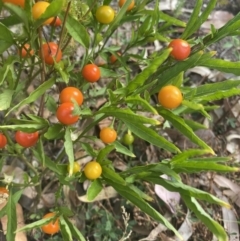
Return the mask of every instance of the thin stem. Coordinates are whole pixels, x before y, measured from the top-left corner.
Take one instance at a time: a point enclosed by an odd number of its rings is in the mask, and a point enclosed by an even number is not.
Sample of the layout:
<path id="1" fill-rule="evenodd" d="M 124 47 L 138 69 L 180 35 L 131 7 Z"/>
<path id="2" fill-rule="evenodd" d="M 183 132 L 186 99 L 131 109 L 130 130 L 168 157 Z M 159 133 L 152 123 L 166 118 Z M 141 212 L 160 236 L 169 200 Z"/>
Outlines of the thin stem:
<path id="1" fill-rule="evenodd" d="M 63 21 L 62 28 L 60 33 L 60 37 L 57 51 L 56 55 L 57 57 L 60 47 L 60 46 L 63 40 L 63 38 L 65 27 L 68 14 L 70 10 L 71 5 L 71 1 L 69 1 L 67 5 L 66 13 L 65 13 Z"/>

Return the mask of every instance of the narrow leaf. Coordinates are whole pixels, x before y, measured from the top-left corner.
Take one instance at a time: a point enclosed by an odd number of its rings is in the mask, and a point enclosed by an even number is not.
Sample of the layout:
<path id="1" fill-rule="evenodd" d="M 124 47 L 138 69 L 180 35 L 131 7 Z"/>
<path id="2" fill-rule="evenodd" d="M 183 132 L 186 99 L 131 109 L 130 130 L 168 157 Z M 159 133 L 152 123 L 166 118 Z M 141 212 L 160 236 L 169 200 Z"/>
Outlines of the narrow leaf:
<path id="1" fill-rule="evenodd" d="M 240 74 L 240 70 L 239 65 L 240 67 L 240 62 L 234 62 L 226 60 L 220 59 L 210 59 L 201 63 L 200 61 L 199 65 L 208 67 L 209 68 L 218 70 L 222 72 L 229 73 L 239 76 Z"/>
<path id="2" fill-rule="evenodd" d="M 227 91 L 234 88 L 239 86 L 240 84 L 240 80 L 228 80 L 224 81 L 210 84 L 205 84 L 194 88 L 194 98 L 206 96 L 213 94 L 218 91 Z M 191 98 L 193 90 L 192 88 L 186 88 L 186 87 L 182 89 L 185 90 L 187 90 L 185 94 L 186 99 L 187 99 Z"/>
<path id="3" fill-rule="evenodd" d="M 185 99 L 184 101 L 183 99 L 182 105 L 183 105 L 189 108 L 190 109 L 200 112 L 201 114 L 210 120 L 211 120 L 211 116 L 206 112 L 203 105 L 202 104 L 194 103 L 196 102 L 191 102 Z"/>
<path id="4" fill-rule="evenodd" d="M 89 35 L 85 27 L 77 20 L 70 15 L 69 14 L 67 19 L 66 26 L 68 32 L 76 42 L 80 43 L 82 45 L 86 48 L 89 48 L 90 42 L 90 40 Z"/>
<path id="5" fill-rule="evenodd" d="M 115 147 L 112 143 L 112 145 L 108 145 L 100 150 L 96 160 L 99 162 L 103 161 L 107 156 L 109 153 L 115 149 Z"/>
<path id="6" fill-rule="evenodd" d="M 71 132 L 69 127 L 67 127 L 65 131 L 64 142 L 65 151 L 68 157 L 69 164 L 70 164 L 69 173 L 70 177 L 73 173 L 74 161 L 74 159 L 73 145 L 71 137 Z"/>
<path id="7" fill-rule="evenodd" d="M 17 228 L 17 220 L 16 207 L 16 203 L 14 201 L 13 195 L 11 191 L 10 189 L 10 191 L 7 203 L 7 215 L 8 219 L 7 226 L 7 233 L 6 235 L 7 241 L 10 241 L 15 240 L 15 236 L 16 234 L 15 232 Z"/>
<path id="8" fill-rule="evenodd" d="M 64 216 L 60 216 L 60 225 L 61 233 L 62 235 L 64 240 L 68 240 L 71 241 L 73 240 L 72 237 L 71 229 L 69 227 L 67 223 L 63 217 Z"/>
<path id="9" fill-rule="evenodd" d="M 171 51 L 171 49 L 167 48 L 160 56 L 155 58 L 149 65 L 148 67 L 147 67 L 140 73 L 130 82 L 126 88 L 127 90 L 127 94 L 129 95 L 134 92 L 140 87 L 144 85 L 145 81 L 154 73 L 156 72 L 159 67 L 168 57 Z"/>
<path id="10" fill-rule="evenodd" d="M 35 124 L 26 124 L 20 125 L 22 124 L 16 125 L 7 125 L 1 126 L 0 124 L 0 130 L 18 130 L 28 132 L 28 133 L 31 132 L 43 129 L 44 128 L 48 126 L 45 124 L 41 124 L 37 123 Z"/>
<path id="11" fill-rule="evenodd" d="M 102 188 L 102 184 L 100 180 L 99 179 L 95 179 L 97 180 L 94 180 L 88 188 L 87 193 L 87 199 L 90 201 L 94 200 L 96 196 L 100 193 L 103 187 Z"/>
<path id="12" fill-rule="evenodd" d="M 0 40 L 7 43 L 11 45 L 14 44 L 14 41 L 12 33 L 6 26 L 1 23 L 0 24 L 0 30 L 1 34 L 0 36 Z"/>
<path id="13" fill-rule="evenodd" d="M 14 92 L 13 90 L 5 89 L 3 93 L 0 94 L 0 111 L 5 110 L 9 108 L 11 104 L 12 98 Z"/>
<path id="14" fill-rule="evenodd" d="M 211 232 L 216 236 L 217 240 L 222 241 L 229 241 L 228 236 L 225 231 L 224 229 L 219 223 L 212 219 L 210 215 L 205 212 L 205 211 L 196 200 L 194 197 L 183 195 L 181 195 L 181 196 L 185 203 L 188 208 L 194 212 L 198 219 L 202 221 Z"/>
<path id="15" fill-rule="evenodd" d="M 164 224 L 167 228 L 171 230 L 182 240 L 181 236 L 168 220 L 165 218 L 151 206 L 133 190 L 127 186 L 116 183 L 114 179 L 112 179 L 112 176 L 109 176 L 107 171 L 107 167 L 104 167 L 104 170 L 102 175 L 105 181 L 110 185 L 123 197 L 131 202 L 142 210 L 142 211 L 161 223 Z M 115 175 L 119 175 L 116 172 Z"/>
<path id="16" fill-rule="evenodd" d="M 211 147 L 210 147 L 196 135 L 193 131 L 185 122 L 181 117 L 174 115 L 171 111 L 161 108 L 159 108 L 159 114 L 163 116 L 166 120 L 170 121 L 174 127 L 187 137 L 194 143 L 205 149 L 207 149 L 211 152 L 210 153 L 214 154 L 214 152 Z"/>
<path id="17" fill-rule="evenodd" d="M 157 110 L 147 101 L 144 99 L 139 96 L 141 95 L 136 95 L 138 96 L 130 96 L 125 99 L 126 103 L 135 104 L 133 105 L 142 106 L 143 108 L 143 109 L 151 112 L 155 114 L 158 114 Z"/>
<path id="18" fill-rule="evenodd" d="M 159 16 L 161 20 L 163 20 L 173 25 L 182 27 L 186 27 L 186 23 L 169 15 L 161 11 L 159 13 L 160 16 Z"/>
<path id="19" fill-rule="evenodd" d="M 173 170 L 179 173 L 179 172 L 190 173 L 195 173 L 205 171 L 211 171 L 224 173 L 229 172 L 238 172 L 240 169 L 236 167 L 231 167 L 224 165 L 218 164 L 213 162 L 203 161 L 200 162 L 200 161 L 187 160 L 180 163 L 172 163 L 172 165 L 171 165 Z"/>
<path id="20" fill-rule="evenodd" d="M 81 241 L 86 241 L 86 240 L 82 234 L 81 233 L 76 226 L 74 226 L 66 217 L 65 221 L 69 228 L 70 228 L 72 235 L 73 236 L 78 240 Z"/>
<path id="21" fill-rule="evenodd" d="M 162 148 L 171 152 L 175 153 L 180 151 L 175 145 L 168 141 L 167 140 L 152 129 L 145 126 L 137 122 L 129 122 L 126 120 L 125 119 L 125 123 L 131 132 L 132 132 L 137 136 L 146 141 L 160 148 Z"/>
<path id="22" fill-rule="evenodd" d="M 192 13 L 189 19 L 185 29 L 181 37 L 181 39 L 185 39 L 192 35 L 199 27 L 199 26 L 195 24 L 199 21 L 199 14 L 200 14 L 203 1 L 204 0 L 198 0 L 195 5 L 192 11 Z"/>
<path id="23" fill-rule="evenodd" d="M 55 79 L 53 78 L 46 81 L 36 89 L 32 92 L 31 93 L 26 99 L 24 99 L 21 101 L 11 109 L 9 111 L 6 115 L 6 116 L 10 114 L 9 113 L 18 108 L 24 105 L 29 104 L 35 101 L 41 96 L 49 89 L 50 89 L 55 82 Z"/>
<path id="24" fill-rule="evenodd" d="M 170 191 L 177 192 L 178 192 L 182 195 L 186 195 L 189 196 L 194 197 L 197 199 L 206 201 L 210 203 L 217 204 L 228 208 L 232 207 L 227 203 L 216 197 L 206 192 L 196 188 L 189 186 L 177 181 L 173 181 L 164 179 L 158 176 L 151 175 L 153 176 L 143 177 L 143 180 L 154 183 L 154 184 L 158 184 L 163 186 Z"/>
<path id="25" fill-rule="evenodd" d="M 187 59 L 183 61 L 177 62 L 175 65 L 167 67 L 167 69 L 161 69 L 161 68 L 156 72 L 156 76 L 158 76 L 159 80 L 156 85 L 153 86 L 153 91 L 152 89 L 151 94 L 158 92 L 160 88 L 166 85 L 172 79 L 183 71 L 187 71 L 186 70 L 195 66 L 198 64 L 199 59 L 204 58 L 211 58 L 211 56 L 207 54 L 205 54 L 201 51 L 198 52 L 192 55 Z"/>
<path id="26" fill-rule="evenodd" d="M 61 11 L 63 8 L 65 0 L 53 0 L 47 8 L 45 12 L 42 14 L 40 18 L 36 20 L 35 24 L 35 28 L 37 28 L 42 25 L 45 21 L 46 20 L 50 18 L 50 17 L 54 17 L 58 15 Z"/>
<path id="27" fill-rule="evenodd" d="M 121 153 L 127 156 L 134 157 L 136 156 L 126 147 L 124 146 L 120 143 L 121 142 L 115 141 L 114 144 L 115 147 L 117 152 Z"/>
<path id="28" fill-rule="evenodd" d="M 107 107 L 103 107 L 98 113 L 103 113 L 107 115 L 108 116 L 113 116 L 123 121 L 127 120 L 128 121 L 134 123 L 138 123 L 147 124 L 156 125 L 160 124 L 160 122 L 154 119 L 150 118 L 134 113 L 131 109 L 127 108 L 119 108 L 111 106 Z"/>
<path id="29" fill-rule="evenodd" d="M 201 156 L 208 154 L 210 154 L 210 150 L 206 149 L 207 150 L 191 149 L 189 150 L 187 150 L 174 156 L 169 162 L 170 164 L 173 163 L 181 163 L 183 161 L 192 157 Z"/>
<path id="30" fill-rule="evenodd" d="M 7 7 L 8 11 L 9 9 L 11 13 L 12 12 L 14 16 L 16 16 L 18 20 L 18 25 L 19 23 L 19 21 L 25 24 L 24 25 L 29 31 L 29 22 L 27 18 L 27 16 L 24 10 L 18 6 L 17 6 L 13 4 L 11 4 L 5 3 L 5 7 Z"/>

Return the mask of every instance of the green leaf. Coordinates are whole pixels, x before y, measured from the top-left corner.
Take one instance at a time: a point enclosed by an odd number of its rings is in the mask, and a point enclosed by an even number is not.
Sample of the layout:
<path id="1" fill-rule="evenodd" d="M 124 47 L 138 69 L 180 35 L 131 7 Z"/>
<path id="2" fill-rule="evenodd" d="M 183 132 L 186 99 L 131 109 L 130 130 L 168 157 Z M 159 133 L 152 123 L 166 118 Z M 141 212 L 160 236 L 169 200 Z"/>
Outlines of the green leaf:
<path id="1" fill-rule="evenodd" d="M 61 213 L 64 217 L 67 216 L 65 217 L 70 217 L 74 215 L 74 213 L 71 209 L 71 207 L 61 206 L 59 206 L 58 209 L 59 213 Z"/>
<path id="2" fill-rule="evenodd" d="M 155 200 L 144 192 L 134 185 L 129 185 L 130 188 L 142 198 L 146 200 L 151 202 Z"/>
<path id="3" fill-rule="evenodd" d="M 172 231 L 182 240 L 181 236 L 175 228 L 168 222 L 166 218 L 165 218 L 151 206 L 133 190 L 127 186 L 120 183 L 116 181 L 116 177 L 119 174 L 115 173 L 113 174 L 115 175 L 109 175 L 109 170 L 107 167 L 103 167 L 103 172 L 102 176 L 105 181 L 110 185 L 123 197 L 131 202 L 142 210 L 142 211 L 150 216 L 157 221 L 163 224 L 169 229 Z"/>
<path id="4" fill-rule="evenodd" d="M 48 122 L 45 118 L 32 114 L 26 114 L 26 118 L 27 117 L 33 121 L 39 123 L 48 124 Z"/>
<path id="5" fill-rule="evenodd" d="M 183 99 L 182 104 L 190 109 L 200 112 L 201 114 L 210 120 L 211 120 L 211 116 L 206 112 L 203 105 L 201 104 L 196 103 L 188 101 L 189 100 L 184 100 Z"/>
<path id="6" fill-rule="evenodd" d="M 65 151 L 68 157 L 69 164 L 70 164 L 69 173 L 70 177 L 73 173 L 74 163 L 74 158 L 73 145 L 71 137 L 71 131 L 69 127 L 66 127 L 64 139 L 64 145 Z"/>
<path id="7" fill-rule="evenodd" d="M 10 44 L 10 46 L 15 43 L 14 42 L 14 41 L 12 33 L 8 28 L 1 23 L 0 24 L 0 33 L 1 31 L 0 40 L 2 41 Z"/>
<path id="8" fill-rule="evenodd" d="M 24 190 L 25 189 L 23 189 L 16 191 L 13 195 L 13 201 L 16 205 L 17 204 L 22 195 L 22 194 Z M 27 177 L 28 179 L 28 176 Z"/>
<path id="9" fill-rule="evenodd" d="M 221 59 L 210 59 L 201 63 L 200 61 L 199 65 L 208 67 L 209 68 L 218 70 L 222 72 L 229 73 L 239 76 L 240 74 L 240 70 L 239 65 L 240 67 L 240 62 L 234 62 Z"/>
<path id="10" fill-rule="evenodd" d="M 6 211 L 7 211 L 8 222 L 7 223 L 7 232 L 6 237 L 7 241 L 11 241 L 16 239 L 15 238 L 16 233 L 15 233 L 17 226 L 17 220 L 16 207 L 16 203 L 14 201 L 13 194 L 11 190 L 10 188 L 10 190 L 8 200 L 6 205 L 7 207 Z"/>
<path id="11" fill-rule="evenodd" d="M 50 89 L 55 82 L 55 78 L 52 78 L 46 81 L 42 84 L 36 89 L 32 92 L 30 94 L 26 99 L 24 99 L 21 101 L 11 109 L 9 111 L 6 115 L 6 116 L 14 110 L 17 109 L 22 106 L 25 105 L 29 104 L 35 101 L 41 96 L 49 89 Z"/>
<path id="12" fill-rule="evenodd" d="M 70 228 L 72 236 L 73 236 L 80 241 L 86 241 L 86 240 L 79 230 L 66 218 L 65 221 L 69 228 Z"/>
<path id="13" fill-rule="evenodd" d="M 52 17 L 56 17 L 62 10 L 64 6 L 65 0 L 53 0 L 47 8 L 45 12 L 42 14 L 40 18 L 35 21 L 35 28 L 37 28 L 43 24 L 46 20 Z"/>
<path id="14" fill-rule="evenodd" d="M 47 109 L 51 112 L 55 113 L 57 110 L 58 106 L 55 99 L 50 95 L 46 95 L 48 96 L 45 96 L 45 101 Z"/>
<path id="15" fill-rule="evenodd" d="M 104 176 L 110 179 L 115 183 L 120 185 L 125 186 L 127 185 L 125 181 L 121 176 L 111 169 L 105 166 L 102 166 L 102 171 L 103 169 L 102 176 Z"/>
<path id="16" fill-rule="evenodd" d="M 203 96 L 196 98 L 195 99 L 195 100 L 200 101 L 213 101 L 223 99 L 225 99 L 229 97 L 235 96 L 240 94 L 240 89 L 232 88 L 234 89 L 231 89 L 227 91 L 216 91 L 215 93 Z"/>
<path id="17" fill-rule="evenodd" d="M 165 21 L 173 25 L 182 27 L 186 27 L 186 23 L 171 16 L 161 11 L 159 11 L 160 19 Z"/>
<path id="18" fill-rule="evenodd" d="M 102 188 L 102 184 L 100 180 L 99 179 L 95 179 L 97 180 L 94 180 L 88 188 L 87 191 L 87 199 L 90 201 L 94 200 L 98 194 L 99 194 L 103 187 Z"/>
<path id="19" fill-rule="evenodd" d="M 195 5 L 192 11 L 192 13 L 188 21 L 185 29 L 183 33 L 182 34 L 181 39 L 186 39 L 194 33 L 196 32 L 196 31 L 199 27 L 198 23 L 199 21 L 199 14 L 200 14 L 203 1 L 204 0 L 199 0 L 197 1 L 196 1 Z"/>
<path id="20" fill-rule="evenodd" d="M 194 98 L 197 98 L 206 97 L 210 95 L 214 94 L 218 91 L 227 91 L 232 89 L 240 85 L 240 80 L 228 80 L 224 81 L 210 84 L 205 84 L 194 88 Z M 192 95 L 193 89 L 191 88 L 186 88 L 186 87 L 182 89 L 185 90 L 187 90 L 184 96 L 185 96 L 186 99 L 193 98 Z"/>
<path id="21" fill-rule="evenodd" d="M 3 83 L 6 79 L 8 75 L 8 74 L 12 69 L 12 65 L 9 63 L 5 64 L 0 70 L 0 85 L 4 84 Z"/>
<path id="22" fill-rule="evenodd" d="M 158 114 L 157 110 L 153 107 L 152 106 L 149 102 L 144 99 L 139 96 L 141 95 L 138 95 L 134 96 L 130 96 L 125 99 L 125 102 L 128 103 L 133 104 L 138 106 L 139 105 L 143 107 L 143 109 L 151 112 L 155 114 Z"/>
<path id="23" fill-rule="evenodd" d="M 205 149 L 207 149 L 211 152 L 210 153 L 214 154 L 214 152 L 211 147 L 210 147 L 196 135 L 193 131 L 185 122 L 181 117 L 175 115 L 170 111 L 162 108 L 158 108 L 159 112 L 159 114 L 163 116 L 163 118 L 171 122 L 174 127 L 187 137 L 194 143 Z"/>
<path id="24" fill-rule="evenodd" d="M 42 137 L 41 135 L 37 144 L 37 148 L 41 162 L 43 166 L 44 168 L 45 166 L 45 154 L 43 144 Z"/>
<path id="25" fill-rule="evenodd" d="M 139 22 L 139 27 L 137 33 L 136 39 L 141 37 L 145 35 L 146 36 L 149 32 L 149 31 L 153 30 L 151 28 L 151 23 L 153 20 L 152 14 L 150 14 L 154 12 L 151 10 L 145 10 L 144 13 L 146 17 L 143 22 Z M 134 41 L 136 41 L 135 38 Z"/>
<path id="26" fill-rule="evenodd" d="M 225 165 L 221 165 L 213 162 L 205 161 L 201 161 L 187 160 L 185 161 L 174 163 L 171 164 L 173 170 L 179 173 L 179 172 L 190 173 L 196 173 L 204 171 L 210 171 L 226 173 L 227 172 L 238 172 L 240 169 L 236 167 L 230 167 Z"/>
<path id="27" fill-rule="evenodd" d="M 99 68 L 101 72 L 101 77 L 110 77 L 111 78 L 118 77 L 118 74 L 114 71 L 113 70 L 101 67 Z"/>
<path id="28" fill-rule="evenodd" d="M 112 143 L 111 145 L 108 145 L 101 149 L 98 154 L 97 157 L 97 162 L 101 162 L 106 158 L 109 153 L 115 149 L 115 147 Z"/>
<path id="29" fill-rule="evenodd" d="M 63 132 L 63 126 L 60 124 L 55 124 L 51 126 L 50 126 L 47 131 L 47 132 L 44 133 L 44 137 L 49 140 L 53 140 L 58 139 L 62 136 Z"/>
<path id="30" fill-rule="evenodd" d="M 201 59 L 205 59 L 213 57 L 209 54 L 204 54 L 203 51 L 200 51 L 192 55 L 187 59 L 183 61 L 176 62 L 176 64 L 167 67 L 167 70 L 164 66 L 164 69 L 161 69 L 161 68 L 156 72 L 156 76 L 159 76 L 159 80 L 156 85 L 154 85 L 152 90 L 150 93 L 152 94 L 158 92 L 160 88 L 164 86 L 169 83 L 171 79 L 172 79 L 183 71 L 185 71 L 197 65 L 198 65 L 198 61 Z"/>
<path id="31" fill-rule="evenodd" d="M 34 124 L 24 124 L 20 125 L 22 124 L 16 125 L 7 125 L 1 126 L 0 124 L 0 130 L 18 130 L 30 133 L 34 131 L 40 130 L 45 128 L 48 126 L 45 124 L 38 123 Z"/>
<path id="32" fill-rule="evenodd" d="M 205 158 L 192 158 L 187 160 L 191 161 L 195 161 L 200 162 L 204 161 L 211 162 L 227 162 L 231 160 L 231 157 L 207 157 Z"/>
<path id="33" fill-rule="evenodd" d="M 70 15 L 69 14 L 66 23 L 66 27 L 68 32 L 76 42 L 80 43 L 82 45 L 86 48 L 89 48 L 90 42 L 90 38 L 88 33 L 85 27 L 77 20 Z"/>
<path id="34" fill-rule="evenodd" d="M 154 74 L 162 63 L 167 59 L 171 51 L 172 50 L 168 48 L 164 51 L 163 51 L 161 55 L 150 62 L 149 66 L 147 67 L 141 72 L 126 86 L 127 94 L 130 95 L 135 92 L 138 88 L 143 86 L 148 78 Z"/>
<path id="35" fill-rule="evenodd" d="M 121 153 L 127 156 L 134 157 L 136 156 L 127 148 L 128 147 L 123 146 L 120 142 L 116 141 L 115 140 L 114 144 L 117 152 Z"/>
<path id="36" fill-rule="evenodd" d="M 19 17 L 18 17 L 15 15 L 11 16 L 8 16 L 2 19 L 0 19 L 0 23 L 1 23 L 7 27 L 11 27 L 11 26 L 19 24 Z M 1 5 L 1 1 L 0 3 Z"/>
<path id="37" fill-rule="evenodd" d="M 63 216 L 60 216 L 60 225 L 61 233 L 63 237 L 64 240 L 69 240 L 69 241 L 73 240 L 72 237 L 71 229 L 69 227 Z"/>
<path id="38" fill-rule="evenodd" d="M 13 13 L 13 15 L 17 17 L 18 21 L 18 25 L 19 23 L 19 21 L 23 23 L 25 27 L 29 30 L 29 22 L 26 14 L 24 10 L 18 6 L 17 6 L 13 4 L 5 3 L 5 7 L 12 13 Z"/>
<path id="39" fill-rule="evenodd" d="M 180 72 L 179 74 L 174 77 L 170 80 L 171 84 L 178 87 L 178 88 L 182 88 L 181 87 L 183 83 L 184 77 L 184 72 Z"/>
<path id="40" fill-rule="evenodd" d="M 108 27 L 108 28 L 105 33 L 103 37 L 104 39 L 108 37 L 106 36 L 110 36 L 119 25 L 119 23 L 124 16 L 125 14 L 126 16 L 126 11 L 129 5 L 131 4 L 132 0 L 126 0 L 125 4 L 121 7 L 120 11 L 118 11 L 118 12 L 111 24 Z"/>
<path id="41" fill-rule="evenodd" d="M 180 151 L 175 145 L 168 141 L 163 137 L 161 136 L 156 132 L 152 129 L 145 126 L 140 123 L 136 122 L 130 122 L 126 120 L 125 119 L 125 123 L 130 131 L 134 133 L 135 135 L 148 142 L 160 148 L 162 148 L 171 152 L 175 153 Z"/>
<path id="42" fill-rule="evenodd" d="M 7 211 L 7 205 L 5 205 L 0 211 L 0 218 L 1 218 L 6 215 Z"/>
<path id="43" fill-rule="evenodd" d="M 210 1 L 200 16 L 199 17 L 200 10 L 201 12 L 202 0 L 198 0 L 195 5 L 194 8 L 193 12 L 189 20 L 186 28 L 181 38 L 187 38 L 196 32 L 200 27 L 208 18 L 211 13 L 215 7 L 217 0 L 214 0 Z"/>
<path id="44" fill-rule="evenodd" d="M 128 122 L 137 123 L 147 124 L 156 125 L 160 124 L 160 122 L 151 118 L 148 118 L 144 116 L 138 115 L 140 114 L 135 114 L 131 109 L 127 108 L 119 108 L 111 106 L 107 107 L 104 107 L 97 112 L 99 113 L 103 113 L 107 115 L 108 116 L 113 116 L 123 121 L 124 123 L 127 119 Z"/>
<path id="45" fill-rule="evenodd" d="M 232 34 L 239 29 L 240 19 L 240 14 L 238 13 L 235 17 L 230 20 L 222 27 L 215 32 L 210 34 L 203 39 L 203 44 L 207 46 L 222 39 L 227 36 L 231 35 Z"/>
<path id="46" fill-rule="evenodd" d="M 142 180 L 143 180 L 154 183 L 154 184 L 158 184 L 164 187 L 168 190 L 172 192 L 178 192 L 182 195 L 189 196 L 193 197 L 197 199 L 207 201 L 208 203 L 217 204 L 228 208 L 232 207 L 227 203 L 216 197 L 212 195 L 207 192 L 201 190 L 184 184 L 181 182 L 177 181 L 167 180 L 155 175 L 150 175 L 152 176 L 143 177 Z"/>
<path id="47" fill-rule="evenodd" d="M 5 89 L 3 93 L 0 94 L 0 111 L 5 110 L 9 108 L 11 104 L 12 98 L 14 92 L 13 90 Z"/>
<path id="48" fill-rule="evenodd" d="M 54 217 L 50 217 L 42 219 L 41 219 L 32 223 L 28 224 L 21 228 L 17 230 L 16 231 L 16 232 L 20 232 L 30 230 L 34 228 L 42 227 L 44 225 L 50 223 L 50 222 L 55 220 L 56 216 L 52 216 Z"/>
<path id="49" fill-rule="evenodd" d="M 69 79 L 70 77 L 69 73 L 65 70 L 64 71 L 62 64 L 63 66 L 63 62 L 61 60 L 59 63 L 55 63 L 54 66 L 54 67 L 59 74 L 60 74 L 62 81 L 66 83 L 67 84 L 69 83 Z"/>
<path id="50" fill-rule="evenodd" d="M 208 128 L 204 125 L 194 121 L 190 119 L 184 119 L 185 123 L 192 129 L 194 130 L 192 131 L 196 131 L 202 129 L 206 129 Z"/>
<path id="51" fill-rule="evenodd" d="M 198 21 L 195 22 L 195 24 L 197 25 L 197 29 L 195 26 L 195 28 L 194 32 L 196 32 L 196 31 L 208 18 L 210 14 L 211 14 L 215 7 L 218 0 L 213 0 L 209 1 L 207 5 L 204 10 L 203 10 L 201 15 L 199 16 Z"/>
<path id="52" fill-rule="evenodd" d="M 58 164 L 50 159 L 49 157 L 45 156 L 45 164 L 46 168 L 48 168 L 56 174 L 60 176 L 66 176 L 67 174 L 67 167 L 66 165 L 62 165 Z M 35 150 L 33 149 L 32 149 L 33 151 Z"/>
<path id="53" fill-rule="evenodd" d="M 88 155 L 92 156 L 94 158 L 97 156 L 97 152 L 93 149 L 89 143 L 86 143 L 82 142 L 80 143 L 82 148 L 86 151 Z"/>
<path id="54" fill-rule="evenodd" d="M 190 158 L 191 157 L 198 156 L 202 156 L 208 154 L 210 154 L 210 150 L 208 149 L 204 150 L 194 149 L 190 149 L 176 155 L 171 159 L 169 163 L 171 164 L 174 163 L 180 163 L 185 160 Z"/>
<path id="55" fill-rule="evenodd" d="M 216 236 L 217 240 L 222 241 L 229 241 L 228 236 L 225 231 L 223 227 L 217 222 L 210 217 L 200 205 L 196 200 L 194 197 L 189 196 L 185 195 L 181 195 L 181 196 L 184 201 L 186 205 L 190 210 L 194 212 L 198 219 L 202 221 L 211 232 Z"/>
<path id="56" fill-rule="evenodd" d="M 141 179 L 141 173 L 148 172 L 157 174 L 159 176 L 165 174 L 179 181 L 181 180 L 178 174 L 169 167 L 168 168 L 168 163 L 166 164 L 156 163 L 158 164 L 152 164 L 141 166 L 137 166 L 130 168 L 123 172 L 121 172 L 121 176 L 128 178 L 130 176 L 128 175 L 134 174 L 134 180 L 139 178 L 140 177 Z M 140 176 L 137 175 L 140 174 Z M 130 178 L 132 179 L 131 176 Z M 126 181 L 128 181 L 127 179 Z"/>

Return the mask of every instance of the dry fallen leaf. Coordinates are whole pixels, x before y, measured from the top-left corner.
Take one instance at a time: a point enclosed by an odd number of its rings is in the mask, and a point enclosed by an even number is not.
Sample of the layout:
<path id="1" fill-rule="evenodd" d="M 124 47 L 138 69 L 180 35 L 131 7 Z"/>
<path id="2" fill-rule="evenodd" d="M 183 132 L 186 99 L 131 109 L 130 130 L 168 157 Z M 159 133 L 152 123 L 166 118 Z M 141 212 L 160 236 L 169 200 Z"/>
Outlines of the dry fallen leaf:
<path id="1" fill-rule="evenodd" d="M 79 196 L 78 195 L 78 199 L 82 202 L 86 202 L 87 203 L 92 202 L 99 201 L 111 198 L 116 197 L 118 194 L 114 188 L 110 186 L 108 187 L 107 187 L 103 189 L 102 190 L 96 197 L 94 200 L 90 201 L 87 199 L 87 195 Z"/>
<path id="2" fill-rule="evenodd" d="M 211 25 L 212 25 L 217 29 L 221 28 L 223 26 L 230 20 L 234 17 L 230 12 L 226 11 L 219 10 L 217 11 L 213 11 L 206 22 L 203 23 L 201 27 L 203 29 L 207 32 L 211 30 Z"/>
<path id="3" fill-rule="evenodd" d="M 239 241 L 240 239 L 238 223 L 236 215 L 236 212 L 233 211 L 233 209 L 228 209 L 224 207 L 222 207 L 222 212 L 224 227 L 225 229 L 229 235 L 229 241 Z M 216 185 L 213 185 L 213 188 L 217 195 L 217 197 L 226 202 L 228 202 L 228 200 L 217 187 Z"/>
<path id="4" fill-rule="evenodd" d="M 240 207 L 240 186 L 239 186 L 235 183 L 223 176 L 217 175 L 215 175 L 213 180 L 218 186 L 224 188 L 229 189 L 231 190 L 224 190 L 223 193 L 230 198 L 231 198 L 232 203 L 233 202 Z"/>
<path id="5" fill-rule="evenodd" d="M 180 195 L 178 192 L 171 192 L 167 190 L 167 189 L 160 185 L 157 185 L 157 183 L 154 187 L 155 192 L 158 197 L 166 204 L 172 213 L 176 213 L 176 209 L 178 208 L 181 196 Z M 164 175 L 160 176 L 165 179 L 168 179 L 168 176 L 164 174 Z"/>
<path id="6" fill-rule="evenodd" d="M 12 179 L 11 182 L 19 184 L 24 184 L 24 180 L 26 175 L 28 175 L 20 168 L 15 166 L 5 165 L 2 167 L 1 174 L 3 174 L 5 176 L 5 180 L 7 176 L 10 179 Z M 35 187 L 31 186 L 27 186 L 29 187 L 24 188 L 22 195 L 22 196 L 19 202 L 23 207 L 27 209 L 31 208 L 32 203 L 35 198 L 37 195 L 37 193 Z"/>
<path id="7" fill-rule="evenodd" d="M 178 231 L 183 238 L 184 241 L 186 241 L 191 237 L 193 233 L 193 229 L 192 225 L 190 221 L 190 212 L 188 211 L 184 221 L 178 230 Z M 179 238 L 175 236 L 174 239 L 176 241 L 180 241 L 180 239 Z"/>
<path id="8" fill-rule="evenodd" d="M 162 224 L 158 224 L 158 226 L 157 226 L 151 231 L 147 237 L 139 240 L 140 241 L 154 241 L 159 239 L 157 239 L 159 235 L 160 234 L 165 231 L 167 230 L 166 226 L 165 226 Z M 165 217 L 169 222 L 171 218 L 171 217 L 169 213 L 167 213 L 164 215 L 164 219 Z"/>
<path id="9" fill-rule="evenodd" d="M 25 224 L 24 222 L 23 211 L 21 205 L 17 203 L 16 205 L 17 223 L 17 229 L 18 229 L 22 228 Z M 24 232 L 17 232 L 15 237 L 15 241 L 27 241 L 26 233 Z M 6 235 L 8 219 L 7 215 L 6 215 L 1 218 L 2 229 L 4 234 Z M 2 205 L 1 204 L 0 209 L 2 209 L 6 203 Z"/>
<path id="10" fill-rule="evenodd" d="M 178 0 L 174 0 L 168 1 L 169 0 L 167 0 L 161 1 L 161 5 L 160 3 L 159 6 L 160 10 L 173 10 L 171 11 L 175 10 L 178 5 Z"/>

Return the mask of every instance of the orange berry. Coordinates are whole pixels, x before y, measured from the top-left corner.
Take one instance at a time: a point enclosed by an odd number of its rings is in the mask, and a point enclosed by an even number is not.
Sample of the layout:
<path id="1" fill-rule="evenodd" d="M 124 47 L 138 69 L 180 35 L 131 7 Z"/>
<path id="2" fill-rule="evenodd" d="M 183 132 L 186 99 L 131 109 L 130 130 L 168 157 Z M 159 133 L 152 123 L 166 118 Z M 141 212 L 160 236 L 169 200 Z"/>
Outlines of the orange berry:
<path id="1" fill-rule="evenodd" d="M 100 139 L 106 144 L 111 143 L 115 141 L 117 137 L 117 133 L 113 128 L 109 127 L 107 127 L 103 128 L 100 132 Z"/>
<path id="2" fill-rule="evenodd" d="M 41 228 L 44 233 L 52 235 L 60 231 L 59 221 L 58 217 L 55 222 L 51 221 L 51 222 L 46 224 L 41 227 Z M 51 218 L 49 217 L 54 217 L 55 215 L 55 213 L 48 213 L 42 217 L 44 218 L 42 219 Z"/>
<path id="3" fill-rule="evenodd" d="M 159 103 L 164 107 L 169 109 L 173 109 L 178 107 L 182 102 L 183 99 L 181 91 L 175 86 L 171 85 L 169 85 L 164 87 L 159 91 L 158 96 Z"/>

